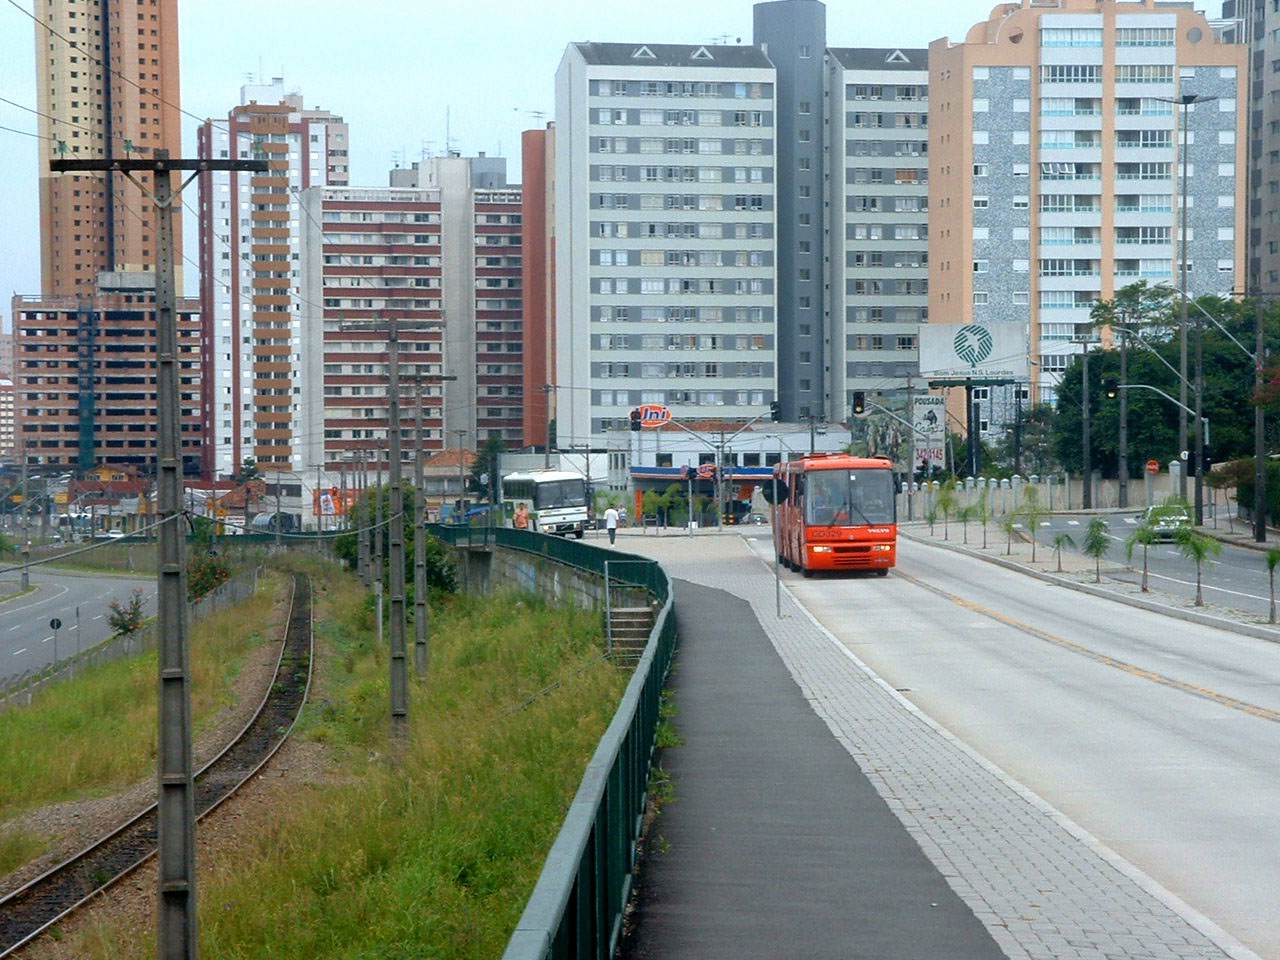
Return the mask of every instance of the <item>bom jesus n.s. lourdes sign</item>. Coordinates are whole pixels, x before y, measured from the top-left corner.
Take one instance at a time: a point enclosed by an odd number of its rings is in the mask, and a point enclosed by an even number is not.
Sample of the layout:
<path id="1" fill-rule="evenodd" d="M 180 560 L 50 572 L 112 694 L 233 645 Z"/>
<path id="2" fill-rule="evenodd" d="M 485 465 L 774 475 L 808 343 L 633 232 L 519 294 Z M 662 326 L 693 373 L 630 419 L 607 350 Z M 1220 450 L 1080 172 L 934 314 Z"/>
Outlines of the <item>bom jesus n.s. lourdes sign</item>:
<path id="1" fill-rule="evenodd" d="M 934 380 L 955 379 L 998 379 L 1025 380 L 1028 376 L 1026 329 L 1018 323 L 971 324 L 923 324 L 919 329 L 920 372 L 922 377 Z"/>

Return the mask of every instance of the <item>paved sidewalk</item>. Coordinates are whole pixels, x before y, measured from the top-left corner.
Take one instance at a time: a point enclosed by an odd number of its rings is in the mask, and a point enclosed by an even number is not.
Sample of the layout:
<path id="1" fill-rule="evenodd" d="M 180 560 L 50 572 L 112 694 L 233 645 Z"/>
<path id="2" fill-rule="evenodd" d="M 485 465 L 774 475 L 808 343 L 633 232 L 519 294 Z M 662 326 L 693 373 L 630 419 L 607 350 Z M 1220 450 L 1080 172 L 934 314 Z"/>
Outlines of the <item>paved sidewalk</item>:
<path id="1" fill-rule="evenodd" d="M 1102 960 L 1106 958 L 1253 958 L 1257 956 L 931 722 L 874 674 L 784 591 L 781 621 L 775 615 L 773 573 L 742 539 L 730 536 L 697 538 L 695 550 L 684 537 L 626 536 L 621 548 L 657 558 L 673 576 L 744 598 L 802 695 L 837 744 L 847 752 L 940 875 L 1008 958 L 1045 960 Z M 668 764 L 684 763 L 675 779 L 675 795 L 703 799 L 686 807 L 691 823 L 679 823 L 681 801 L 668 806 L 653 829 L 671 840 L 668 831 L 709 837 L 720 825 L 704 818 L 717 808 L 705 800 L 725 758 L 734 754 L 753 765 L 753 776 L 737 784 L 751 802 L 777 801 L 802 774 L 791 772 L 794 764 L 832 766 L 816 747 L 798 747 L 786 758 L 788 775 L 773 781 L 760 776 L 778 756 L 758 763 L 752 739 L 758 727 L 751 704 L 753 685 L 768 687 L 766 664 L 739 665 L 751 672 L 717 688 L 729 658 L 719 657 L 719 670 L 692 670 L 689 677 L 674 676 L 680 690 L 677 728 L 699 718 L 695 705 L 714 700 L 743 720 L 722 727 L 711 751 L 691 745 L 670 751 Z M 911 916 L 912 903 L 888 896 L 882 909 L 859 918 L 859 930 L 843 943 L 825 940 L 813 951 L 802 943 L 754 952 L 750 939 L 741 939 L 723 956 L 981 958 L 980 947 L 956 943 L 951 951 L 935 952 L 932 941 L 885 939 L 897 944 L 893 952 L 857 952 L 859 943 L 874 932 L 900 929 L 896 910 Z M 761 845 L 777 861 L 772 870 L 779 918 L 798 908 L 788 893 L 787 856 L 809 859 L 811 846 L 823 833 L 808 834 L 802 808 L 793 819 L 798 836 L 781 846 Z M 714 845 L 702 849 L 713 861 L 665 875 L 683 884 L 663 894 L 662 903 L 689 896 L 706 905 L 714 901 L 702 887 L 741 862 L 737 856 L 717 855 Z M 829 884 L 849 883 L 857 859 L 815 859 L 817 879 L 830 872 Z M 662 927 L 683 923 L 686 931 L 717 923 L 707 915 L 645 912 Z M 684 939 L 664 941 L 682 949 L 633 956 L 717 956 Z M 855 813 L 844 815 L 847 833 L 857 835 L 871 805 L 862 797 Z M 698 621 L 711 624 L 732 643 L 736 624 L 713 615 Z M 831 809 L 849 810 L 850 795 L 830 795 Z M 820 896 L 818 906 L 829 912 L 851 908 Z M 661 861 L 650 860 L 656 882 L 663 878 Z M 670 857 L 680 856 L 681 845 L 672 839 Z M 859 625 L 850 623 L 846 634 L 856 639 Z M 689 604 L 676 588 L 685 614 Z M 769 818 L 771 837 L 779 824 Z"/>

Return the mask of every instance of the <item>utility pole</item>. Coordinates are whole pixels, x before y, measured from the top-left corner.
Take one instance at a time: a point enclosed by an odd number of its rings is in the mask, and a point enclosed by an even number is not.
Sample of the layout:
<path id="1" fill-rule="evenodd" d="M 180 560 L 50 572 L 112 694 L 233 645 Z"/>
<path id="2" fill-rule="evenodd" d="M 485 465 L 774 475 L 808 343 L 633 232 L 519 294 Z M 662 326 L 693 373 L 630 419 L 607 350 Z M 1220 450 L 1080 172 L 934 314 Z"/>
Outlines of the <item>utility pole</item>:
<path id="1" fill-rule="evenodd" d="M 372 574 L 375 590 L 380 591 L 384 586 L 383 531 L 383 523 L 386 515 L 383 504 L 381 443 L 376 443 L 374 450 L 376 461 L 376 487 L 374 494 L 373 562 Z"/>
<path id="2" fill-rule="evenodd" d="M 358 450 L 358 456 L 356 477 L 357 489 L 357 501 L 359 508 L 357 519 L 358 537 L 358 574 L 367 589 L 371 583 L 371 529 L 371 519 L 372 507 L 369 497 L 366 466 L 366 450 Z"/>
<path id="3" fill-rule="evenodd" d="M 425 551 L 426 547 L 425 531 L 426 511 L 423 446 L 423 383 L 420 375 L 416 384 L 415 450 L 415 470 L 414 479 L 416 495 L 415 500 L 414 535 L 415 581 L 415 644 L 414 653 L 415 675 L 421 680 L 427 676 L 429 657 L 429 609 Z"/>
<path id="4" fill-rule="evenodd" d="M 1086 342 L 1082 356 L 1083 369 L 1082 384 L 1082 508 L 1088 510 L 1092 508 L 1090 402 L 1090 387 L 1088 369 L 1089 346 Z"/>
<path id="5" fill-rule="evenodd" d="M 24 437 L 22 441 L 21 482 L 22 486 L 21 507 L 23 519 L 21 553 L 23 563 L 21 575 L 21 589 L 25 590 L 29 589 L 30 522 L 27 443 Z"/>
<path id="6" fill-rule="evenodd" d="M 462 522 L 462 508 L 465 498 L 465 452 L 463 439 L 469 431 L 464 428 L 459 428 L 452 431 L 458 435 L 459 449 L 459 495 L 456 522 Z"/>
<path id="7" fill-rule="evenodd" d="M 1196 318 L 1195 368 L 1194 397 L 1194 450 L 1191 457 L 1195 467 L 1194 496 L 1194 524 L 1198 526 L 1203 525 L 1203 477 L 1205 470 L 1204 455 L 1203 378 L 1203 312 L 1198 310 Z"/>
<path id="8" fill-rule="evenodd" d="M 1119 399 L 1119 452 L 1118 505 L 1121 509 L 1128 507 L 1128 488 L 1129 478 L 1127 417 L 1128 419 L 1127 391 L 1121 389 Z M 1127 337 L 1125 329 L 1121 327 L 1118 331 L 1120 342 L 1120 384 L 1127 384 Z"/>
<path id="9" fill-rule="evenodd" d="M 156 215 L 156 345 L 158 496 L 158 663 L 159 683 L 158 780 L 158 884 L 159 892 L 158 955 L 162 960 L 193 960 L 198 956 L 191 695 L 186 590 L 185 540 L 178 522 L 182 509 L 181 398 L 174 267 L 172 170 L 193 171 L 178 192 L 199 172 L 216 170 L 266 172 L 267 160 L 170 160 L 168 150 L 156 149 L 149 159 L 52 160 L 52 172 L 122 172 L 146 192 L 131 175 L 134 171 L 152 172 L 154 192 L 151 196 Z"/>
<path id="10" fill-rule="evenodd" d="M 276 509 L 273 523 L 275 530 L 275 544 L 278 549 L 281 545 L 282 539 L 282 534 L 281 527 L 282 523 L 281 506 L 281 473 L 277 469 L 276 476 Z"/>
<path id="11" fill-rule="evenodd" d="M 1254 540 L 1259 543 L 1266 542 L 1266 483 L 1264 429 L 1264 413 L 1261 405 L 1254 404 L 1254 453 L 1255 485 L 1253 515 Z M 1260 285 L 1255 292 L 1255 390 L 1262 385 L 1264 366 L 1264 313 Z"/>
<path id="12" fill-rule="evenodd" d="M 390 681 L 392 741 L 401 749 L 408 740 L 408 681 L 406 631 L 404 518 L 396 516 L 403 510 L 402 482 L 398 322 L 392 317 L 388 327 L 389 379 L 390 487 L 390 502 L 388 507 L 390 564 Z"/>

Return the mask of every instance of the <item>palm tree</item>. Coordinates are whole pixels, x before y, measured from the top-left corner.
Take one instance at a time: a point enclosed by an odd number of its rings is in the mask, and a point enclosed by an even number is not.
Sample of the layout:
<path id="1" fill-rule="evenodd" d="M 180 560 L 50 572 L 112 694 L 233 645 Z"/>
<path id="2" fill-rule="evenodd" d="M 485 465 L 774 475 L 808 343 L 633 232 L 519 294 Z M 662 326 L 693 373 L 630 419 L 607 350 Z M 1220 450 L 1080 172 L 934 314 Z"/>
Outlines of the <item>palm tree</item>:
<path id="1" fill-rule="evenodd" d="M 1149 592 L 1148 581 L 1148 551 L 1150 546 L 1158 541 L 1155 531 L 1149 525 L 1143 524 L 1136 528 L 1132 534 L 1125 540 L 1126 561 L 1131 564 L 1134 550 L 1140 544 L 1143 552 L 1143 565 L 1141 587 L 1141 592 Z"/>
<path id="2" fill-rule="evenodd" d="M 1001 518 L 1000 523 L 1001 529 L 1007 534 L 1007 542 L 1006 555 L 1011 555 L 1011 550 L 1012 538 L 1018 524 L 1017 514 L 1008 514 Z"/>
<path id="3" fill-rule="evenodd" d="M 1038 492 L 1034 487 L 1029 486 L 1025 489 L 1023 506 L 1019 512 L 1025 520 L 1030 532 L 1032 552 L 1031 562 L 1036 563 L 1037 534 L 1041 520 L 1050 513 L 1040 500 Z"/>
<path id="4" fill-rule="evenodd" d="M 976 505 L 969 505 L 962 508 L 957 511 L 957 516 L 962 522 L 963 542 L 966 546 L 968 542 L 967 535 L 967 526 L 969 521 L 974 518 L 976 511 Z"/>
<path id="5" fill-rule="evenodd" d="M 1206 560 L 1221 554 L 1223 549 L 1221 542 L 1206 535 L 1197 532 L 1190 527 L 1177 531 L 1175 540 L 1178 551 L 1186 558 L 1192 560 L 1196 566 L 1196 587 L 1195 606 L 1203 606 L 1202 581 L 1202 567 Z"/>
<path id="6" fill-rule="evenodd" d="M 955 482 L 953 479 L 945 482 L 938 492 L 936 499 L 937 508 L 941 511 L 944 523 L 944 540 L 949 539 L 949 527 L 948 523 L 951 512 L 955 510 L 958 502 Z"/>
<path id="7" fill-rule="evenodd" d="M 1109 547 L 1109 535 L 1106 522 L 1100 517 L 1093 517 L 1087 529 L 1081 551 L 1095 560 L 1095 583 L 1100 583 L 1100 561 L 1106 554 Z"/>
<path id="8" fill-rule="evenodd" d="M 938 511 L 936 506 L 931 506 L 926 514 L 925 518 L 930 527 L 930 536 L 934 535 L 936 523 L 938 518 Z"/>
<path id="9" fill-rule="evenodd" d="M 978 501 L 975 505 L 975 518 L 981 522 L 982 526 L 982 534 L 983 538 L 982 549 L 987 550 L 987 527 L 992 514 L 988 490 L 983 490 L 981 495 Z"/>
<path id="10" fill-rule="evenodd" d="M 1057 568 L 1056 572 L 1063 572 L 1061 561 L 1061 552 L 1064 547 L 1068 547 L 1075 548 L 1076 545 L 1074 540 L 1068 532 L 1063 531 L 1055 534 L 1052 541 L 1057 561 Z"/>
<path id="11" fill-rule="evenodd" d="M 1272 548 L 1267 551 L 1265 558 L 1269 574 L 1270 596 L 1270 609 L 1269 622 L 1274 625 L 1277 621 L 1277 616 L 1275 586 L 1275 569 L 1280 563 L 1280 548 Z"/>

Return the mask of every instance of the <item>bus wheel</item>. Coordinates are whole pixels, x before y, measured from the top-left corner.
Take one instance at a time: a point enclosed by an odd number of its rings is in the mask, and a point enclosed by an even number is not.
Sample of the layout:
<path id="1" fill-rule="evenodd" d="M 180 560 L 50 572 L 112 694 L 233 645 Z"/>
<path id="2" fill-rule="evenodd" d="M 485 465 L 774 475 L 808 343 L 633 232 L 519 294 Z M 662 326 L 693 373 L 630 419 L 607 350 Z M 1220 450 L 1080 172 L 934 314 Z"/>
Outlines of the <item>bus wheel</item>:
<path id="1" fill-rule="evenodd" d="M 576 539 L 581 540 L 584 536 L 584 530 L 577 530 L 574 535 Z"/>
<path id="2" fill-rule="evenodd" d="M 876 575 L 880 577 L 886 577 L 889 571 L 885 568 L 876 570 Z"/>
<path id="3" fill-rule="evenodd" d="M 813 570 L 807 567 L 801 567 L 802 575 L 806 578 L 812 578 L 814 574 Z"/>

